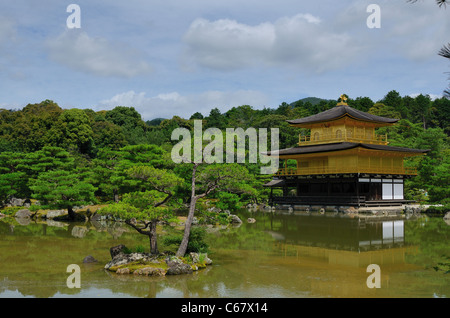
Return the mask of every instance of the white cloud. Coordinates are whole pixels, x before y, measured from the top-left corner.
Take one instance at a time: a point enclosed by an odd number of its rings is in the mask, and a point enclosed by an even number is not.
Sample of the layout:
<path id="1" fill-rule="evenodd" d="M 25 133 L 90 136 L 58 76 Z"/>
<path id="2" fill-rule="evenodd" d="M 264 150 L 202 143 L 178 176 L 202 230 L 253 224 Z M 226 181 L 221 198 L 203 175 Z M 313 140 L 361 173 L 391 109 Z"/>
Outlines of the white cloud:
<path id="1" fill-rule="evenodd" d="M 0 47 L 5 46 L 11 43 L 15 39 L 16 35 L 16 31 L 14 23 L 11 20 L 6 17 L 2 16 L 0 16 Z"/>
<path id="2" fill-rule="evenodd" d="M 349 63 L 357 52 L 356 45 L 350 46 L 350 38 L 347 34 L 334 32 L 317 17 L 310 14 L 298 14 L 292 17 L 283 17 L 272 23 L 268 22 L 253 26 L 226 19 L 211 21 L 204 19 L 196 19 L 190 26 L 184 37 L 184 41 L 187 47 L 186 53 L 196 63 L 202 66 L 218 70 L 234 69 L 261 64 L 270 66 L 283 65 L 319 72 L 339 68 Z"/>
<path id="3" fill-rule="evenodd" d="M 112 44 L 105 39 L 97 37 L 95 38 L 89 36 L 86 32 L 73 29 L 71 30 L 66 30 L 56 38 L 47 39 L 46 45 L 49 56 L 52 60 L 75 70 L 92 74 L 99 76 L 132 77 L 150 72 L 152 67 L 139 56 L 138 52 L 121 43 Z"/>
<path id="4" fill-rule="evenodd" d="M 211 90 L 197 94 L 185 95 L 181 95 L 177 92 L 173 92 L 165 94 L 160 94 L 154 97 L 147 97 L 145 92 L 138 93 L 131 91 L 118 94 L 109 99 L 101 101 L 95 108 L 98 109 L 111 109 L 117 106 L 123 106 L 134 107 L 142 116 L 146 120 L 150 120 L 158 117 L 171 118 L 175 115 L 188 118 L 196 112 L 200 112 L 205 116 L 209 115 L 210 110 L 216 107 L 223 112 L 233 107 L 244 105 L 250 105 L 257 109 L 268 104 L 268 99 L 266 95 L 258 91 L 244 90 L 225 92 Z"/>
<path id="5" fill-rule="evenodd" d="M 428 94 L 430 97 L 430 99 L 434 101 L 434 100 L 442 98 L 443 97 L 442 93 L 441 95 L 435 94 Z M 420 93 L 412 93 L 414 94 L 409 94 L 410 97 L 414 98 L 422 94 L 422 95 L 426 95 L 427 94 Z"/>
<path id="6" fill-rule="evenodd" d="M 379 0 L 381 27 L 377 29 L 367 29 L 366 20 L 370 13 L 366 13 L 366 8 L 374 0 L 361 0 L 352 3 L 337 14 L 334 20 L 335 30 L 350 30 L 353 41 L 364 47 L 364 53 L 369 57 L 382 57 L 386 60 L 394 56 L 417 63 L 435 58 L 438 50 L 447 40 L 450 27 L 450 21 L 447 10 L 438 7 L 434 1 L 419 1 L 415 3 L 401 2 L 386 0 Z"/>
<path id="7" fill-rule="evenodd" d="M 184 41 L 188 46 L 189 55 L 193 56 L 197 63 L 204 66 L 216 69 L 229 69 L 237 68 L 251 64 L 256 60 L 263 58 L 270 50 L 275 40 L 275 35 L 273 25 L 266 23 L 255 26 L 251 26 L 239 23 L 233 20 L 223 19 L 212 22 L 204 19 L 196 19 L 191 25 L 184 37 Z"/>

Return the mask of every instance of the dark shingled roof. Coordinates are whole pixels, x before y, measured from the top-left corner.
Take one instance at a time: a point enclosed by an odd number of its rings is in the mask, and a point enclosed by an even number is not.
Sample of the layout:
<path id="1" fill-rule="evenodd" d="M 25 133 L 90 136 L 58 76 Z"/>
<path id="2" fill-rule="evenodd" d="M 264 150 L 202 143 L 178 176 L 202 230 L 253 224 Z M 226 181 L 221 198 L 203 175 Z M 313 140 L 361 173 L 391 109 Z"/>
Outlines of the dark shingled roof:
<path id="1" fill-rule="evenodd" d="M 262 186 L 269 187 L 281 187 L 285 185 L 285 180 L 279 179 L 274 179 L 272 180 Z"/>
<path id="2" fill-rule="evenodd" d="M 395 123 L 400 119 L 395 119 L 378 116 L 367 113 L 353 108 L 347 105 L 339 105 L 318 114 L 298 119 L 292 120 L 287 120 L 288 123 L 293 124 L 309 124 L 318 122 L 327 121 L 339 118 L 345 115 L 348 115 L 354 118 L 365 121 L 381 123 Z"/>
<path id="3" fill-rule="evenodd" d="M 338 151 L 352 149 L 357 147 L 361 147 L 367 149 L 402 152 L 411 153 L 425 153 L 431 150 L 415 149 L 383 145 L 368 144 L 360 143 L 343 142 L 339 143 L 325 144 L 306 146 L 299 146 L 291 148 L 283 149 L 276 151 L 268 152 L 267 155 L 284 155 L 305 154 L 326 152 L 333 151 Z"/>

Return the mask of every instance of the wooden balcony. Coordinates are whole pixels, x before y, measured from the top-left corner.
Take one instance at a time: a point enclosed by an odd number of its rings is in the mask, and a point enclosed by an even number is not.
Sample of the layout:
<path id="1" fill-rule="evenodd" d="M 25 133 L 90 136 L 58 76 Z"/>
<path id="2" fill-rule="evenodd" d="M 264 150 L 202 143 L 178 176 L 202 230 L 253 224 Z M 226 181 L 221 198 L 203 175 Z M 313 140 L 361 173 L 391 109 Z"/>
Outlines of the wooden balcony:
<path id="1" fill-rule="evenodd" d="M 282 168 L 274 175 L 279 176 L 302 176 L 307 175 L 330 174 L 345 174 L 356 173 L 379 174 L 406 175 L 417 175 L 417 169 L 412 167 L 390 168 L 365 166 L 360 165 L 356 166 L 332 167 L 313 167 L 291 168 Z"/>
<path id="2" fill-rule="evenodd" d="M 311 137 L 313 136 L 299 136 L 299 141 L 298 145 L 301 146 L 321 144 L 332 143 L 344 142 L 363 143 L 370 144 L 387 145 L 388 143 L 387 139 L 387 135 L 378 135 L 376 134 L 372 136 L 368 135 L 354 135 L 348 132 L 337 136 L 333 135 L 322 135 Z"/>

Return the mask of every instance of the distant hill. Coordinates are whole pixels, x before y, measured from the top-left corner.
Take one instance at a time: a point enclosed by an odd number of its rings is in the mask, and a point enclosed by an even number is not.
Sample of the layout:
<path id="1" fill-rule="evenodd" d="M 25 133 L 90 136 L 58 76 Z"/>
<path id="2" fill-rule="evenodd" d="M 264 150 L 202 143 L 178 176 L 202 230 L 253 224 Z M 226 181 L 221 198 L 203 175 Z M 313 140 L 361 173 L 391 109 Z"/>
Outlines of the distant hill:
<path id="1" fill-rule="evenodd" d="M 314 97 L 307 97 L 294 102 L 289 105 L 294 106 L 296 103 L 301 102 L 305 103 L 308 102 L 312 104 L 312 105 L 316 105 L 320 103 L 322 101 L 329 102 L 330 100 Z"/>
<path id="2" fill-rule="evenodd" d="M 164 118 L 157 118 L 150 120 L 146 121 L 146 124 L 150 126 L 157 126 L 164 120 L 166 119 Z"/>

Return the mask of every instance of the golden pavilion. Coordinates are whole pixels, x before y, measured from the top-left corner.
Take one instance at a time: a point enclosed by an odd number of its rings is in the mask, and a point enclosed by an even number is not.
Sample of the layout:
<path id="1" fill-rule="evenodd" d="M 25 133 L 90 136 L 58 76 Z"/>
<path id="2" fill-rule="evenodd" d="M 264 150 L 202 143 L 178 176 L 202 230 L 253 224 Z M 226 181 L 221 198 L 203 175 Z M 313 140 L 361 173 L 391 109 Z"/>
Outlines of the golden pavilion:
<path id="1" fill-rule="evenodd" d="M 395 124 L 399 120 L 373 115 L 348 106 L 346 95 L 341 95 L 340 100 L 335 107 L 315 115 L 287 121 L 293 127 L 310 129 L 310 135 L 304 136 L 300 135 L 298 146 L 267 153 L 278 157 L 282 166 L 271 181 L 264 186 L 274 188 L 280 188 L 284 191 L 282 196 L 272 196 L 272 190 L 270 200 L 272 204 L 313 205 L 339 205 L 366 206 L 399 205 L 410 202 L 404 199 L 404 180 L 417 174 L 416 169 L 404 166 L 404 158 L 412 156 L 424 155 L 428 150 L 413 149 L 400 147 L 388 146 L 387 136 L 376 134 L 376 128 Z"/>

